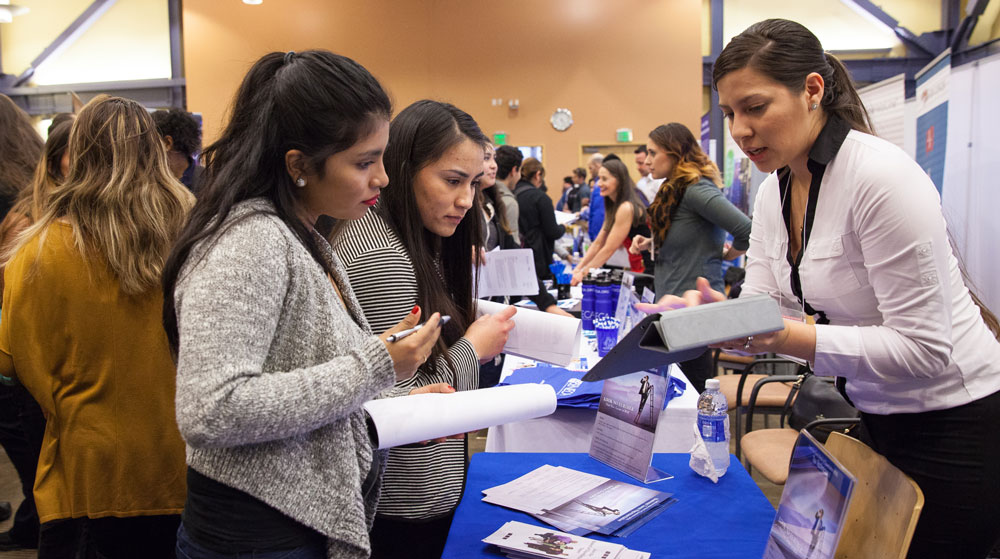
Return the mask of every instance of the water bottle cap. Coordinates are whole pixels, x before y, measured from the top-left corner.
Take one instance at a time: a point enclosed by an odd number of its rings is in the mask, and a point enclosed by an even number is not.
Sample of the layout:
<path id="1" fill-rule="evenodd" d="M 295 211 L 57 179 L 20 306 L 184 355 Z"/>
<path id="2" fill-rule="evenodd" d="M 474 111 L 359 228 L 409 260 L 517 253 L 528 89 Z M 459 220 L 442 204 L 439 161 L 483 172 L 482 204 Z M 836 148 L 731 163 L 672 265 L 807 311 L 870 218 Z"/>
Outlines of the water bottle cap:
<path id="1" fill-rule="evenodd" d="M 706 390 L 720 390 L 720 380 L 712 378 L 714 379 L 709 379 L 705 381 L 705 386 Z"/>

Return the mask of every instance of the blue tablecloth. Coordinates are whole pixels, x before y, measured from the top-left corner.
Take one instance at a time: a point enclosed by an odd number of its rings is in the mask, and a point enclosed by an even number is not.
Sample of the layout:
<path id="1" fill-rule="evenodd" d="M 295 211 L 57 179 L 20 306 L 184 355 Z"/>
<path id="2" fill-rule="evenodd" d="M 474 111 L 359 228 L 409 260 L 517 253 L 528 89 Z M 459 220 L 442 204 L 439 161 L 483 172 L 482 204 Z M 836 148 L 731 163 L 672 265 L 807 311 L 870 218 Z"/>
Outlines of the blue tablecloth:
<path id="1" fill-rule="evenodd" d="M 588 537 L 621 543 L 629 548 L 652 553 L 652 558 L 733 559 L 758 559 L 762 556 L 775 511 L 737 459 L 732 456 L 730 469 L 717 485 L 691 471 L 688 454 L 655 454 L 653 465 L 676 476 L 672 479 L 650 484 L 652 488 L 674 494 L 679 501 L 627 538 L 611 538 L 592 534 Z M 583 454 L 569 453 L 479 453 L 472 456 L 464 493 L 451 527 L 443 559 L 493 558 L 504 557 L 498 548 L 482 543 L 481 539 L 496 531 L 507 521 L 514 520 L 547 527 L 530 515 L 482 502 L 482 490 L 510 481 L 545 464 L 562 466 L 631 483 L 639 482 Z"/>

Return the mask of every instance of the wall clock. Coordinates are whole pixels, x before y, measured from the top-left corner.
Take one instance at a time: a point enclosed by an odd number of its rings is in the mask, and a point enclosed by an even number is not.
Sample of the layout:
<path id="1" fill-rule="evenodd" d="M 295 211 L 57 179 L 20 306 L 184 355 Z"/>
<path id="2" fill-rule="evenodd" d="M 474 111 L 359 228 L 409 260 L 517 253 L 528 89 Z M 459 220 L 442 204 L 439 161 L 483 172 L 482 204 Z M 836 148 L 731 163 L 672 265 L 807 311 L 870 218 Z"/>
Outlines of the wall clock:
<path id="1" fill-rule="evenodd" d="M 550 118 L 550 122 L 555 129 L 559 131 L 566 131 L 573 123 L 572 113 L 567 108 L 557 108 L 551 116 Z"/>

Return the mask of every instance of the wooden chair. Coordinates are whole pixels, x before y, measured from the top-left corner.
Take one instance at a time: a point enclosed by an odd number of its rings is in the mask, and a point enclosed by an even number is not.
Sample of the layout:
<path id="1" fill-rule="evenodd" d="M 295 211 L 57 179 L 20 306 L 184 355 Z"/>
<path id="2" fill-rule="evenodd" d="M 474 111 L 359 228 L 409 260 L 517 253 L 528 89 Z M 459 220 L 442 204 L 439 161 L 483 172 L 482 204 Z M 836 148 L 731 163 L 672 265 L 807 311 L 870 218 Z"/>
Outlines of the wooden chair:
<path id="1" fill-rule="evenodd" d="M 730 354 L 716 350 L 714 359 L 717 366 L 721 366 L 726 370 L 740 370 L 739 374 L 723 374 L 715 377 L 720 383 L 720 391 L 726 399 L 729 409 L 734 411 L 735 426 L 734 431 L 736 456 L 742 459 L 741 437 L 744 432 L 742 418 L 747 409 L 752 391 L 758 382 L 772 376 L 762 370 L 773 365 L 795 365 L 792 361 L 780 358 L 754 358 Z M 756 399 L 756 408 L 759 413 L 768 414 L 780 414 L 784 408 L 791 392 L 790 383 L 766 383 Z"/>
<path id="2" fill-rule="evenodd" d="M 924 501 L 922 491 L 911 478 L 889 463 L 887 459 L 856 439 L 835 432 L 831 433 L 825 445 L 827 449 L 857 480 L 849 507 L 844 529 L 835 554 L 835 559 L 872 559 L 895 558 L 902 559 L 906 556 Z"/>
<path id="3" fill-rule="evenodd" d="M 803 428 L 815 436 L 814 430 L 821 426 L 838 425 L 848 427 L 859 423 L 858 417 L 831 417 L 819 416 L 815 419 L 810 417 L 791 427 L 785 427 L 786 417 L 790 414 L 796 418 L 798 398 L 781 407 L 780 428 L 750 430 L 754 414 L 757 410 L 756 403 L 767 384 L 772 383 L 792 384 L 793 398 L 797 389 L 794 383 L 802 384 L 805 375 L 775 375 L 761 380 L 756 383 L 749 399 L 745 434 L 740 439 L 744 461 L 749 469 L 754 468 L 769 481 L 777 485 L 783 485 L 787 480 L 792 452 L 799 433 L 799 428 Z"/>

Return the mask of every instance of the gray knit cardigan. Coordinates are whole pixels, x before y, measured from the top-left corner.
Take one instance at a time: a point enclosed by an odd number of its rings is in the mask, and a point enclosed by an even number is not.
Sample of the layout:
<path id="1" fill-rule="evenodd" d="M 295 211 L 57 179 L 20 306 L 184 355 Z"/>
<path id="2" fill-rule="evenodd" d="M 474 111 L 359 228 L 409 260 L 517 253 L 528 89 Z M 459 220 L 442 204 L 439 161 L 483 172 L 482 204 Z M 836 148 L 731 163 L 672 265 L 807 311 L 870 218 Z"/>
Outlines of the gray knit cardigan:
<path id="1" fill-rule="evenodd" d="M 322 245 L 348 309 L 344 307 L 323 270 L 289 228 L 274 214 L 271 203 L 257 198 L 236 205 L 217 236 L 197 244 L 183 268 L 174 294 L 180 337 L 176 402 L 178 425 L 187 446 L 187 464 L 205 476 L 245 492 L 327 536 L 329 557 L 369 557 L 369 532 L 378 498 L 378 483 L 369 495 L 362 495 L 362 485 L 374 457 L 360 405 L 394 384 L 392 361 L 383 343 L 370 330 L 337 257 L 324 241 Z"/>

